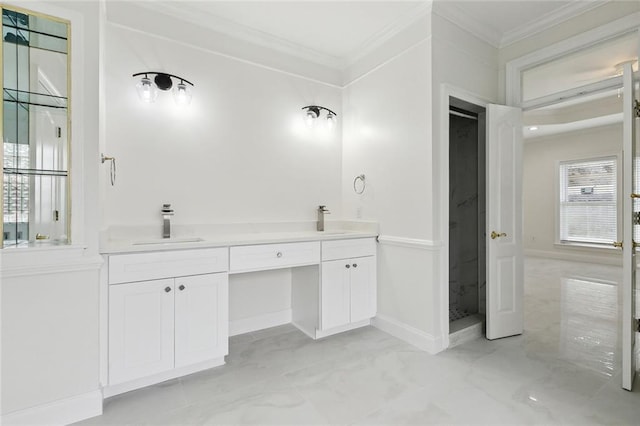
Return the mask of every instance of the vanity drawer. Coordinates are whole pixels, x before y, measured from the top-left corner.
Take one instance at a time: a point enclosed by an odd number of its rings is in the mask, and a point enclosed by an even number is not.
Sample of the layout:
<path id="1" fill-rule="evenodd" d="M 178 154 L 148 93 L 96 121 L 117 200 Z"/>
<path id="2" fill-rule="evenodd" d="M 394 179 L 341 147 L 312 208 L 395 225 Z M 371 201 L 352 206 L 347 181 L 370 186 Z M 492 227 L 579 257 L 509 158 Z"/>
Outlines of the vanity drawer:
<path id="1" fill-rule="evenodd" d="M 324 261 L 360 257 L 371 256 L 376 254 L 376 245 L 375 238 L 371 237 L 369 238 L 364 238 L 324 241 L 322 243 L 322 260 Z"/>
<path id="2" fill-rule="evenodd" d="M 228 248 L 219 248 L 155 252 L 115 255 L 109 256 L 109 284 L 159 279 L 193 275 L 197 275 L 228 271 Z"/>
<path id="3" fill-rule="evenodd" d="M 230 272 L 242 272 L 259 270 L 285 268 L 313 264 L 319 264 L 320 260 L 320 242 L 309 242 L 236 246 L 230 248 Z"/>

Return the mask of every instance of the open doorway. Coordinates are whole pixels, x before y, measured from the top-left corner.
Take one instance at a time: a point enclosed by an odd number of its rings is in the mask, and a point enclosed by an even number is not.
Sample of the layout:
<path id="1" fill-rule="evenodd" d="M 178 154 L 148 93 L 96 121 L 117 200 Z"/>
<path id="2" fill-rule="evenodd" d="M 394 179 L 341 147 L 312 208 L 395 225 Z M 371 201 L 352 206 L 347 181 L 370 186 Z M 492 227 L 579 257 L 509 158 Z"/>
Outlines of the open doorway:
<path id="1" fill-rule="evenodd" d="M 485 141 L 486 117 L 485 108 L 450 96 L 449 101 L 449 343 L 450 347 L 482 335 L 485 328 L 486 298 L 486 182 L 485 176 L 486 166 L 486 145 Z"/>

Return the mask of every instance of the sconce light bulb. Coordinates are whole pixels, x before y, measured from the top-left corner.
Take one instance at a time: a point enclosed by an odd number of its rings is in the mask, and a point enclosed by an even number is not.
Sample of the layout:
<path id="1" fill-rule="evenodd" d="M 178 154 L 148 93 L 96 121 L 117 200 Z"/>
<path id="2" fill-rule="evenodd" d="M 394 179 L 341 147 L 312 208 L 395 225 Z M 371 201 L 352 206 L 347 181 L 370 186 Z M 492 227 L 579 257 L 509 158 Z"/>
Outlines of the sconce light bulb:
<path id="1" fill-rule="evenodd" d="M 304 120 L 307 127 L 313 127 L 318 116 L 318 114 L 315 110 L 311 108 L 307 108 L 304 113 Z"/>
<path id="2" fill-rule="evenodd" d="M 191 103 L 192 97 L 191 88 L 182 81 L 175 86 L 173 91 L 174 97 L 175 102 L 179 105 L 187 105 Z"/>
<path id="3" fill-rule="evenodd" d="M 326 120 L 326 125 L 329 130 L 333 130 L 335 127 L 337 123 L 337 117 L 334 115 L 336 114 L 328 113 Z"/>
<path id="4" fill-rule="evenodd" d="M 148 77 L 145 76 L 140 80 L 136 86 L 137 91 L 140 98 L 143 102 L 151 103 L 155 101 L 158 95 L 157 89 Z"/>

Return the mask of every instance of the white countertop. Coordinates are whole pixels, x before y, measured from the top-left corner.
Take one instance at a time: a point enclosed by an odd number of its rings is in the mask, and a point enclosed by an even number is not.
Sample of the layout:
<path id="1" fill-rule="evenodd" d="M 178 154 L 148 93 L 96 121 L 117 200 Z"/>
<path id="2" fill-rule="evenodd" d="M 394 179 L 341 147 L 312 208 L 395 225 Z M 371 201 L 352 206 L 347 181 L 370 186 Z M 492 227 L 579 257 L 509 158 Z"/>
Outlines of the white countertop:
<path id="1" fill-rule="evenodd" d="M 231 229 L 223 229 L 213 234 L 205 231 L 199 234 L 192 229 L 188 234 L 180 234 L 175 238 L 168 239 L 156 238 L 145 238 L 149 236 L 141 233 L 125 239 L 122 234 L 109 238 L 103 238 L 100 247 L 100 254 L 112 254 L 206 248 L 260 244 L 335 240 L 374 237 L 378 236 L 377 224 L 369 226 L 347 226 L 354 229 L 336 229 L 335 226 L 322 232 L 317 231 L 301 230 L 299 226 L 283 226 L 281 230 L 275 230 L 272 225 L 263 231 L 254 225 L 252 231 L 246 231 L 235 226 Z"/>

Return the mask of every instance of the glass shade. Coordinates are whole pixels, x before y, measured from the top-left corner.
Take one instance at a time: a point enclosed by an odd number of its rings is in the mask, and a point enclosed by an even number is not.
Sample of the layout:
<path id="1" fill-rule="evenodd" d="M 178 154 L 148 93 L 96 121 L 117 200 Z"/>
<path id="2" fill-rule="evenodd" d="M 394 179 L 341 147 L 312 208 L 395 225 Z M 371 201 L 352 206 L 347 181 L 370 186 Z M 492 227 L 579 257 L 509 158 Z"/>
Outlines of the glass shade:
<path id="1" fill-rule="evenodd" d="M 158 95 L 158 91 L 156 87 L 149 78 L 145 76 L 140 81 L 136 86 L 137 91 L 139 96 L 142 101 L 149 103 L 155 102 Z"/>
<path id="2" fill-rule="evenodd" d="M 191 87 L 183 82 L 181 82 L 175 86 L 173 90 L 173 94 L 175 102 L 179 105 L 187 105 L 191 103 L 192 98 L 192 94 Z"/>
<path id="3" fill-rule="evenodd" d="M 330 113 L 328 113 L 326 120 L 326 125 L 329 130 L 333 130 L 336 127 L 337 123 L 337 118 L 334 114 Z"/>

